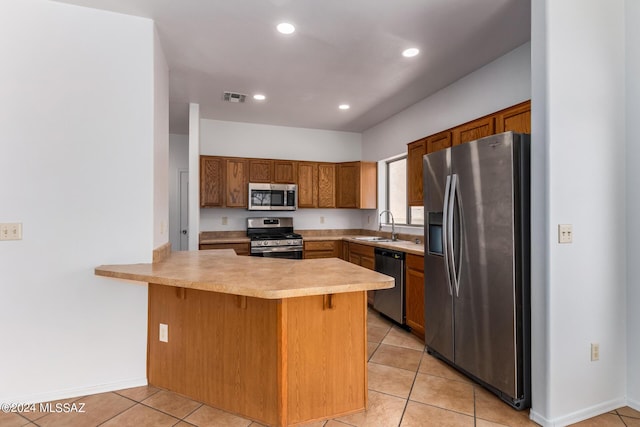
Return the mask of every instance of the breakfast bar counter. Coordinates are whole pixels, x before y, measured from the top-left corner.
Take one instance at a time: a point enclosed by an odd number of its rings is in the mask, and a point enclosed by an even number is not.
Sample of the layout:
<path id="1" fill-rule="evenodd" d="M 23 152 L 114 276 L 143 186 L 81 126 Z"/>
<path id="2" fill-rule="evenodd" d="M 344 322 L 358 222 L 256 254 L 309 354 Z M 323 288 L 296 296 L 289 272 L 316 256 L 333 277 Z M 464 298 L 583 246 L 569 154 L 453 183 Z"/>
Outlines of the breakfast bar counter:
<path id="1" fill-rule="evenodd" d="M 241 415 L 267 425 L 285 426 L 336 417 L 365 410 L 367 401 L 366 291 L 394 287 L 392 278 L 337 259 L 292 260 L 236 256 L 232 250 L 175 252 L 162 261 L 148 264 L 106 265 L 95 268 L 96 275 L 149 283 L 147 376 L 149 384 L 179 393 L 220 409 Z M 160 324 L 167 326 L 167 337 L 160 337 Z"/>

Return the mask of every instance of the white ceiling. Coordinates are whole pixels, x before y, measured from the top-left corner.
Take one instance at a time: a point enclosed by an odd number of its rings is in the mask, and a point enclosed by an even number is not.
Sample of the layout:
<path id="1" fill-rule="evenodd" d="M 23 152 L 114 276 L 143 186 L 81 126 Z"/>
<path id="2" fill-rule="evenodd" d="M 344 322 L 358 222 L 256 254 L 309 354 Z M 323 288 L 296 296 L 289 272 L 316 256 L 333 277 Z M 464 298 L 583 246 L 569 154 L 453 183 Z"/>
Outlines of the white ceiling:
<path id="1" fill-rule="evenodd" d="M 361 132 L 391 116 L 522 44 L 530 40 L 530 0 L 58 0 L 64 2 L 150 18 L 155 21 L 170 70 L 170 133 L 188 134 L 188 102 L 199 103 L 202 118 L 323 129 Z M 245 104 L 223 102 L 222 93 L 228 90 L 249 95 Z M 285 36 L 276 32 L 275 25 L 283 20 L 293 23 L 298 29 L 293 35 Z M 422 52 L 415 58 L 402 58 L 401 51 L 408 47 L 418 47 Z M 250 98 L 256 91 L 265 94 L 268 100 L 259 102 Z M 351 109 L 344 111 L 337 108 L 340 103 L 350 103 Z"/>

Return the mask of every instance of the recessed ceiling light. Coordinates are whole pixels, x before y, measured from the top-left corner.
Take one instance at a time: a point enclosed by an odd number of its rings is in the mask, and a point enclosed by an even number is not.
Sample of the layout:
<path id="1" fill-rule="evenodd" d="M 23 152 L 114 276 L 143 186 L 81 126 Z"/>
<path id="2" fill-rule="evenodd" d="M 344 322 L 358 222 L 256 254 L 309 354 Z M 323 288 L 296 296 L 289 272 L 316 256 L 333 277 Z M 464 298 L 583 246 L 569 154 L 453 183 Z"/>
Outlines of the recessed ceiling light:
<path id="1" fill-rule="evenodd" d="M 262 94 L 254 94 L 253 97 L 254 101 L 255 100 L 261 101 L 266 99 L 266 96 Z"/>
<path id="2" fill-rule="evenodd" d="M 419 54 L 419 49 L 415 48 L 408 48 L 402 52 L 402 55 L 405 57 L 413 57 Z"/>
<path id="3" fill-rule="evenodd" d="M 340 104 L 338 108 L 342 110 L 348 110 L 350 107 L 350 105 L 348 104 Z"/>
<path id="4" fill-rule="evenodd" d="M 292 24 L 284 22 L 279 24 L 278 24 L 276 28 L 280 33 L 285 34 L 291 34 L 295 31 L 295 27 Z"/>

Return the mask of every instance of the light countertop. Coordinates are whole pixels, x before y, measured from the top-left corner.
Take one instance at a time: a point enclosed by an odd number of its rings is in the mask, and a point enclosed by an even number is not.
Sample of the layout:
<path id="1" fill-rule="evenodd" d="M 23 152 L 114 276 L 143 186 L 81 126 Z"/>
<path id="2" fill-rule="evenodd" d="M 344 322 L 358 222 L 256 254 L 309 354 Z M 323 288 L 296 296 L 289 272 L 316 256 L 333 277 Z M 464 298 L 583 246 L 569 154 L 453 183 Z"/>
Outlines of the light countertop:
<path id="1" fill-rule="evenodd" d="M 342 240 L 354 243 L 394 250 L 420 256 L 424 256 L 424 243 L 417 244 L 413 241 L 404 240 L 392 241 L 365 241 L 357 239 L 353 236 L 344 236 Z"/>
<path id="2" fill-rule="evenodd" d="M 303 241 L 346 241 L 375 247 L 379 247 L 388 249 L 395 250 L 420 256 L 424 256 L 424 249 L 423 236 L 416 235 L 413 240 L 403 240 L 385 242 L 375 241 L 365 241 L 356 239 L 356 237 L 362 237 L 362 235 L 341 235 L 337 234 L 321 235 L 307 235 L 303 234 Z M 200 240 L 200 244 L 246 243 L 250 242 L 249 238 L 245 236 L 229 237 L 216 237 L 202 236 Z M 415 244 L 415 238 L 419 239 L 421 243 Z"/>
<path id="3" fill-rule="evenodd" d="M 94 270 L 96 275 L 165 285 L 245 296 L 272 299 L 362 291 L 393 288 L 394 284 L 393 278 L 336 258 L 296 260 L 241 256 L 237 256 L 232 249 L 217 250 L 172 252 L 165 260 L 155 263 L 114 265 L 101 265 Z"/>

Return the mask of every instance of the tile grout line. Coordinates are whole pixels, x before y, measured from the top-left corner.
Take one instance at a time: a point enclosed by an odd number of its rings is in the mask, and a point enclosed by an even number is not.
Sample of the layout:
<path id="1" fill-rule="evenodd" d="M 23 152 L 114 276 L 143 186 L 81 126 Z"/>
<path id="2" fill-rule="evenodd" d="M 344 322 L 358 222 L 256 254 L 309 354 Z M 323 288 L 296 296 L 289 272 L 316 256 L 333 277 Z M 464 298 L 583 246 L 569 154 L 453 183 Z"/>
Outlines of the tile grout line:
<path id="1" fill-rule="evenodd" d="M 104 421 L 97 424 L 99 426 L 104 424 L 109 421 L 125 412 L 134 407 L 138 404 L 140 404 L 141 403 L 125 396 L 123 396 L 115 392 L 111 392 L 111 393 L 116 395 L 117 396 L 122 397 L 135 403 L 131 406 L 116 414 Z"/>
<path id="2" fill-rule="evenodd" d="M 20 413 L 16 413 L 21 417 L 24 418 L 28 423 L 23 425 L 27 425 L 32 424 L 37 426 L 38 427 L 41 425 L 35 422 L 44 418 L 49 415 L 51 415 L 49 413 L 42 416 L 33 420 L 30 419 L 24 416 Z M 83 398 L 87 397 L 87 395 L 82 395 L 84 396 L 73 397 L 66 399 L 58 399 L 50 401 L 38 402 L 34 403 L 37 404 L 52 403 L 56 401 L 65 400 L 71 400 L 71 403 L 77 402 L 79 400 Z"/>
<path id="3" fill-rule="evenodd" d="M 477 425 L 477 419 L 476 400 L 476 388 L 474 384 L 473 386 L 473 403 L 474 423 L 474 427 L 478 426 Z"/>
<path id="4" fill-rule="evenodd" d="M 180 421 L 184 421 L 183 419 L 179 417 L 164 411 L 158 408 L 156 408 L 144 403 L 142 401 L 137 403 L 157 412 L 167 415 L 178 420 L 178 424 Z M 203 404 L 200 402 L 193 400 L 192 401 L 201 404 L 195 409 L 199 409 Z M 191 414 L 190 412 L 187 416 Z"/>
<path id="5" fill-rule="evenodd" d="M 425 350 L 423 349 L 418 365 L 414 374 L 414 377 L 407 397 L 405 403 L 401 417 L 398 426 L 399 427 L 401 426 L 403 420 L 410 400 L 411 394 L 415 385 L 415 384 L 420 367 L 422 363 L 423 357 Z"/>
<path id="6" fill-rule="evenodd" d="M 185 416 L 180 418 L 180 420 L 187 422 L 186 419 L 187 418 L 194 413 L 203 407 L 205 404 L 201 402 L 194 400 L 191 399 L 191 400 L 200 404 L 200 405 L 195 408 L 190 412 L 185 415 Z M 253 420 L 250 420 L 251 423 L 253 423 Z M 222 412 L 226 412 L 228 411 L 224 411 Z"/>

